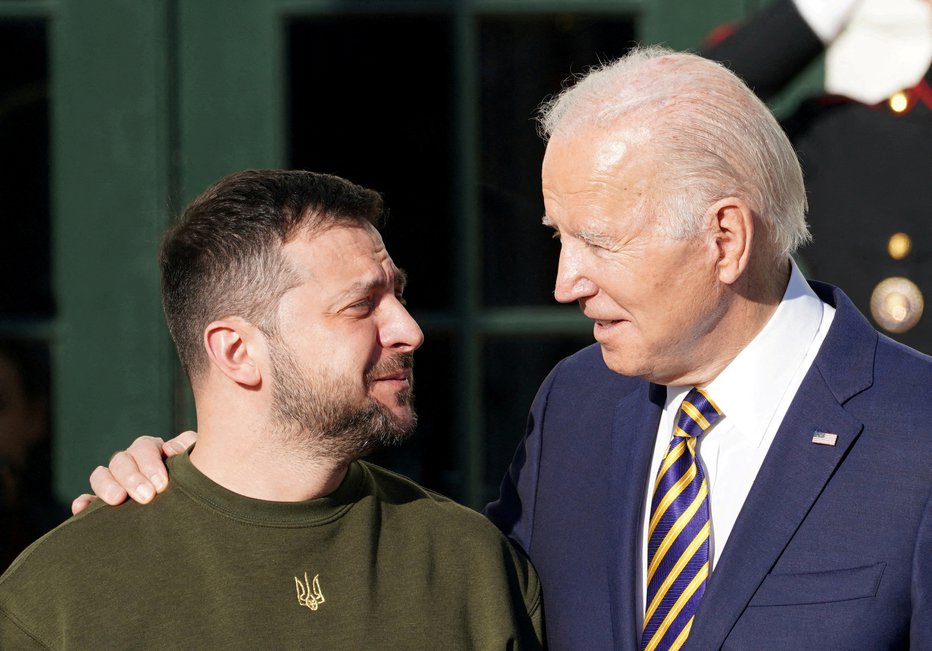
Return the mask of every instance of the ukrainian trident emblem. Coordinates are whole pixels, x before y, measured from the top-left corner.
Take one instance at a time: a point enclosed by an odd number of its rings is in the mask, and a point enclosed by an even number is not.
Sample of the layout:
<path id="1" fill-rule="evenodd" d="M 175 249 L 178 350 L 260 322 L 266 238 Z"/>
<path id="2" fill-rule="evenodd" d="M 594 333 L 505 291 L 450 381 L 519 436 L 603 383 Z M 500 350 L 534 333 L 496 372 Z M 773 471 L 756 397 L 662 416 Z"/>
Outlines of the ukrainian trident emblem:
<path id="1" fill-rule="evenodd" d="M 312 611 L 316 611 L 320 604 L 324 603 L 325 599 L 321 591 L 319 580 L 319 573 L 309 582 L 307 573 L 305 571 L 304 576 L 304 583 L 297 577 L 295 577 L 295 583 L 297 596 L 297 600 L 300 606 L 306 607 Z"/>

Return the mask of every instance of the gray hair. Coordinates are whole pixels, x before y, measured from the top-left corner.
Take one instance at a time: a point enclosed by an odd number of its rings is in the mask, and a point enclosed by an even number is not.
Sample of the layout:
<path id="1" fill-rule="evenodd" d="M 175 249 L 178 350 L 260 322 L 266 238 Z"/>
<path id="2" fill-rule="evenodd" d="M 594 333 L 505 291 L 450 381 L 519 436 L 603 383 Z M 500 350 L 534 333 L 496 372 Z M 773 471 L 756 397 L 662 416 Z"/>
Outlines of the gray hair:
<path id="1" fill-rule="evenodd" d="M 708 206 L 725 197 L 735 196 L 746 200 L 764 225 L 781 256 L 789 255 L 810 239 L 805 219 L 807 204 L 801 169 L 792 145 L 770 111 L 742 81 L 723 66 L 693 54 L 679 53 L 660 47 L 636 48 L 619 60 L 596 67 L 540 107 L 539 115 L 540 134 L 546 141 L 557 132 L 566 133 L 582 127 L 603 129 L 622 141 L 648 139 L 659 176 L 655 195 L 642 198 L 656 208 L 658 227 L 670 237 L 688 238 L 700 230 L 703 216 L 695 207 Z M 642 128 L 636 133 L 630 129 L 632 124 Z"/>

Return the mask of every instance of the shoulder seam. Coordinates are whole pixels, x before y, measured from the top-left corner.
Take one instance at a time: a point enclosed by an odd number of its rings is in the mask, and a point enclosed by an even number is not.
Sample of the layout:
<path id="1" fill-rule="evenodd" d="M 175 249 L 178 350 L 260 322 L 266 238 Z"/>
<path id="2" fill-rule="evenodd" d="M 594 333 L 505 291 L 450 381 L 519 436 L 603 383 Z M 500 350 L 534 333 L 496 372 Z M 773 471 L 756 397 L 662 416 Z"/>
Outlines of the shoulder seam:
<path id="1" fill-rule="evenodd" d="M 0 608 L 0 614 L 14 624 L 20 631 L 31 639 L 44 649 L 52 650 L 52 647 L 51 647 L 41 640 L 18 618 L 14 614 L 3 608 Z"/>

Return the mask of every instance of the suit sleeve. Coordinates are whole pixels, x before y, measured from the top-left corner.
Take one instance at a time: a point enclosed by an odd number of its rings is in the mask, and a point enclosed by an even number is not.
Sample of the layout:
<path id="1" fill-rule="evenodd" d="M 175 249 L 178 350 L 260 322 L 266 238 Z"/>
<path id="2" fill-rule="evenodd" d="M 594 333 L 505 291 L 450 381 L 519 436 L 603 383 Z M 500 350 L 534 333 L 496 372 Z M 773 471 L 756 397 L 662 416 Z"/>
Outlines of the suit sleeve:
<path id="1" fill-rule="evenodd" d="M 912 613 L 910 631 L 910 648 L 917 651 L 921 649 L 932 649 L 932 493 L 926 503 L 922 519 L 919 527 L 916 546 L 913 559 L 913 570 L 911 595 L 912 599 Z"/>
<path id="2" fill-rule="evenodd" d="M 707 58 L 720 62 L 728 67 L 740 77 L 765 101 L 781 91 L 800 73 L 823 52 L 825 46 L 805 20 L 791 0 L 778 0 L 723 38 L 702 49 L 701 54 Z"/>
<path id="3" fill-rule="evenodd" d="M 560 365 L 557 365 L 551 372 L 540 387 L 530 410 L 525 436 L 518 446 L 509 468 L 501 483 L 499 498 L 485 507 L 484 513 L 509 539 L 526 553 L 529 553 L 532 535 L 542 443 L 542 429 L 548 398 Z"/>

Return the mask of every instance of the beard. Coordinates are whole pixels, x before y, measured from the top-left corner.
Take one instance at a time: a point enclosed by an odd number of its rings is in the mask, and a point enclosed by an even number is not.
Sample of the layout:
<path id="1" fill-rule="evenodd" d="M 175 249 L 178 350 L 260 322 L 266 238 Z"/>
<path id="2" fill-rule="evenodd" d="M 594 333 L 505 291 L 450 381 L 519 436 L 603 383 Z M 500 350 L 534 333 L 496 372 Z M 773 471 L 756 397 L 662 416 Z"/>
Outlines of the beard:
<path id="1" fill-rule="evenodd" d="M 413 366 L 413 354 L 407 353 L 388 358 L 368 369 L 363 377 L 365 394 L 359 398 L 358 384 L 349 376 L 331 372 L 319 373 L 313 380 L 302 372 L 292 352 L 283 341 L 270 342 L 270 356 L 273 378 L 273 415 L 280 427 L 286 443 L 306 450 L 315 456 L 342 461 L 352 461 L 383 448 L 399 445 L 408 439 L 415 429 L 417 418 L 413 405 L 413 374 L 408 388 L 394 395 L 398 407 L 404 407 L 407 417 L 396 416 L 388 407 L 373 398 L 368 391 L 375 379 Z"/>

